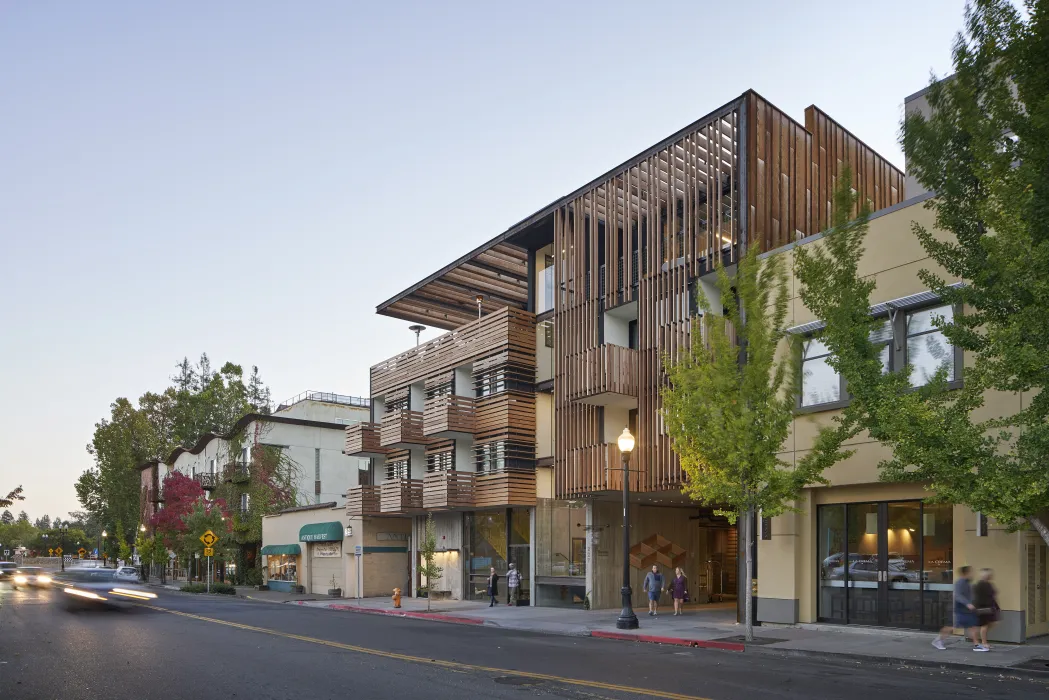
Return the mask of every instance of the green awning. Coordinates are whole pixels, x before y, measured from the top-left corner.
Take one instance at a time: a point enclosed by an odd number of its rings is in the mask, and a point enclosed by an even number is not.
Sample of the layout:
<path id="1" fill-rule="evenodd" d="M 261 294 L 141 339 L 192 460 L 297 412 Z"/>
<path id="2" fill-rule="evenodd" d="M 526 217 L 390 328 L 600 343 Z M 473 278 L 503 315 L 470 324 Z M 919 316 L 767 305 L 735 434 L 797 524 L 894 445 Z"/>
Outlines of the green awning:
<path id="1" fill-rule="evenodd" d="M 324 523 L 316 523 L 304 525 L 299 532 L 299 538 L 300 542 L 328 542 L 337 541 L 341 542 L 344 538 L 344 526 L 339 522 L 328 522 Z"/>
<path id="2" fill-rule="evenodd" d="M 300 544 L 286 544 L 284 545 L 265 545 L 261 550 L 261 554 L 269 556 L 274 555 L 301 555 Z"/>

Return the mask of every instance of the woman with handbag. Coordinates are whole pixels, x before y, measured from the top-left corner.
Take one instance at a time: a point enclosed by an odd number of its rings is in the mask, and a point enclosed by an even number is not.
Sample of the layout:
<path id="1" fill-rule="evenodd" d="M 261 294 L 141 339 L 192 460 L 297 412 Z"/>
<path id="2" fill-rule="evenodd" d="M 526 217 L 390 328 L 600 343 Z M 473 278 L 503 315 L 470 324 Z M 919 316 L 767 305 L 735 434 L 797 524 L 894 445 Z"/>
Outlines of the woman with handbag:
<path id="1" fill-rule="evenodd" d="M 987 639 L 989 629 L 999 618 L 1000 609 L 997 600 L 997 593 L 992 583 L 993 573 L 991 569 L 985 568 L 981 570 L 979 579 L 973 587 L 973 603 L 976 608 L 979 627 L 980 642 L 973 647 L 975 652 L 989 652 L 990 648 Z"/>
<path id="2" fill-rule="evenodd" d="M 682 615 L 682 603 L 688 600 L 687 581 L 682 569 L 679 567 L 675 569 L 675 576 L 672 580 L 670 585 L 674 607 L 674 616 Z"/>

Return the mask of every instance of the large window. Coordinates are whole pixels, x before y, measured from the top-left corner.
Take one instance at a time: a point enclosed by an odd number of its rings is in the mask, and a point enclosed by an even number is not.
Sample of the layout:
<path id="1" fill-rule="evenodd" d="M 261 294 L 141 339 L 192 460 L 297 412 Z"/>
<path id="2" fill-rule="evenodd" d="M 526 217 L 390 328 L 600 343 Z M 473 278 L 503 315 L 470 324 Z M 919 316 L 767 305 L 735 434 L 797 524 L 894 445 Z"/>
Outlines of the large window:
<path id="1" fill-rule="evenodd" d="M 535 252 L 535 307 L 536 313 L 542 313 L 554 309 L 554 268 L 555 260 L 553 244 L 549 244 Z"/>
<path id="2" fill-rule="evenodd" d="M 878 348 L 878 355 L 884 372 L 894 371 L 908 365 L 912 365 L 911 384 L 916 387 L 928 384 L 941 367 L 947 368 L 947 381 L 954 381 L 958 373 L 957 353 L 933 322 L 939 316 L 950 322 L 953 318 L 953 308 L 948 305 L 897 313 L 893 318 L 883 318 L 870 333 L 870 340 Z M 831 351 L 819 337 L 810 337 L 802 340 L 801 379 L 799 406 L 803 408 L 833 404 L 847 399 L 849 395 L 845 380 L 830 366 Z M 906 339 L 897 346 L 893 338 Z"/>
<path id="3" fill-rule="evenodd" d="M 577 577 L 586 579 L 585 543 L 586 504 L 582 501 L 565 501 L 550 499 L 538 499 L 536 509 L 536 575 L 546 577 Z"/>

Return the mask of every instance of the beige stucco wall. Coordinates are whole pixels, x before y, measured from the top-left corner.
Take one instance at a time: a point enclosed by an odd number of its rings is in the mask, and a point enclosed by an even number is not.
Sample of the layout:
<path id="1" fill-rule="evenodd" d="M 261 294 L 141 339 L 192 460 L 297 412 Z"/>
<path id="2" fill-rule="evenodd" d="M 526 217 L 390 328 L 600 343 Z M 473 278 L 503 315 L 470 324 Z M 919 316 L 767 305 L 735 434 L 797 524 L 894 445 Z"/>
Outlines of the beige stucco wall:
<path id="1" fill-rule="evenodd" d="M 323 594 L 327 591 L 312 591 L 310 584 L 310 567 L 307 543 L 299 543 L 299 532 L 302 526 L 313 523 L 336 522 L 345 523 L 345 509 L 332 507 L 306 510 L 267 516 L 262 518 L 262 545 L 276 545 L 299 544 L 301 552 L 296 571 L 298 585 L 304 586 L 307 593 Z M 264 571 L 268 563 L 268 557 L 263 556 Z"/>

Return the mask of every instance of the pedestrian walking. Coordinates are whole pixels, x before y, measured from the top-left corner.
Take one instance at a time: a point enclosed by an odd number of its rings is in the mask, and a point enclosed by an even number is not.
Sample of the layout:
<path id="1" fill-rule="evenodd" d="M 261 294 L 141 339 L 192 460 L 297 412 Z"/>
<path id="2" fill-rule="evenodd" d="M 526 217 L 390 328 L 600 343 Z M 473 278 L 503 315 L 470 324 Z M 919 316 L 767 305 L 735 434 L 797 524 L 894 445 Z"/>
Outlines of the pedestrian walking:
<path id="1" fill-rule="evenodd" d="M 650 572 L 646 576 L 643 586 L 643 590 L 647 592 L 649 601 L 649 616 L 658 616 L 658 604 L 659 598 L 665 587 L 665 581 L 663 575 L 660 573 L 657 565 L 653 565 Z"/>
<path id="2" fill-rule="evenodd" d="M 508 606 L 516 606 L 518 602 L 521 578 L 520 574 L 516 568 L 514 563 L 510 563 L 507 575 L 507 583 L 509 594 Z"/>
<path id="3" fill-rule="evenodd" d="M 490 598 L 490 607 L 492 607 L 496 604 L 496 600 L 498 593 L 498 576 L 495 567 L 490 567 L 490 575 L 487 581 L 487 592 Z"/>
<path id="4" fill-rule="evenodd" d="M 942 650 L 946 649 L 945 640 L 952 634 L 954 629 L 958 628 L 963 630 L 963 635 L 967 634 L 971 635 L 974 647 L 978 646 L 977 633 L 978 620 L 976 614 L 976 608 L 972 600 L 972 571 L 970 566 L 963 566 L 958 569 L 958 574 L 953 587 L 953 603 L 954 625 L 942 628 L 937 638 L 933 640 L 932 645 L 938 649 Z"/>
<path id="5" fill-rule="evenodd" d="M 682 604 L 688 600 L 688 581 L 681 567 L 675 568 L 675 576 L 672 580 L 670 586 L 674 607 L 674 615 L 678 616 L 682 614 Z"/>
<path id="6" fill-rule="evenodd" d="M 990 627 L 998 621 L 1000 613 L 1000 608 L 997 601 L 997 592 L 992 583 L 993 571 L 987 567 L 980 571 L 979 579 L 973 586 L 973 602 L 976 610 L 980 641 L 976 644 L 974 635 L 974 646 L 973 651 L 980 652 L 990 652 L 987 638 Z"/>

